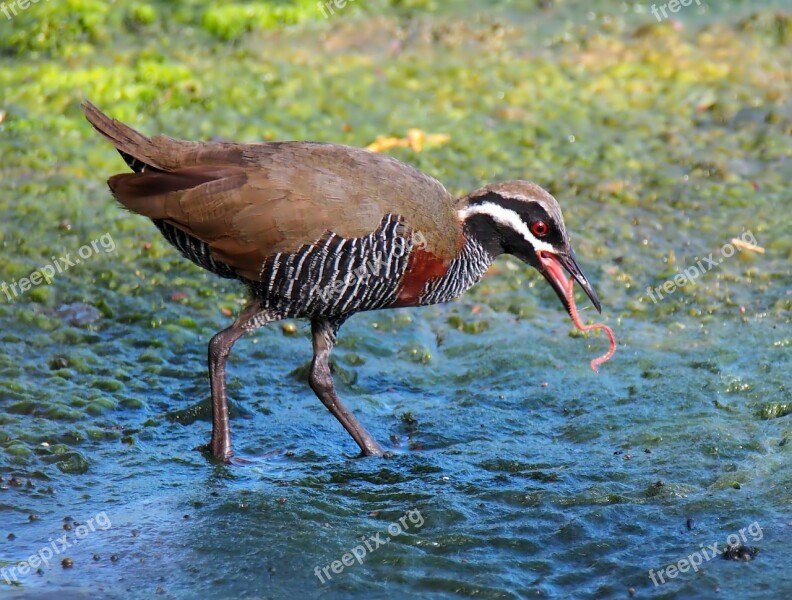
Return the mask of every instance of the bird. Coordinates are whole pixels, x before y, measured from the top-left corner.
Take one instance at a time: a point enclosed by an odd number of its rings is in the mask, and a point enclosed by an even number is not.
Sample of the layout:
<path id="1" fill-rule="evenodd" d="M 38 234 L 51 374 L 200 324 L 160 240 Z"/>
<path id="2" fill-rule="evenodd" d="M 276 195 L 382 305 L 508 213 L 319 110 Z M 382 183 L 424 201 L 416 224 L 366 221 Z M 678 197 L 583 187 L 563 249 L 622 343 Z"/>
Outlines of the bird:
<path id="1" fill-rule="evenodd" d="M 508 253 L 541 272 L 569 312 L 573 279 L 580 285 L 599 313 L 602 303 L 576 260 L 558 201 L 540 186 L 524 179 L 492 183 L 457 199 L 436 179 L 388 155 L 339 144 L 304 141 L 277 141 L 254 143 L 186 141 L 160 135 L 149 137 L 108 116 L 87 99 L 81 107 L 90 125 L 117 149 L 131 172 L 112 175 L 107 182 L 114 199 L 129 211 L 149 218 L 168 242 L 194 264 L 220 277 L 241 282 L 249 299 L 231 325 L 215 334 L 208 343 L 208 365 L 212 412 L 212 429 L 209 443 L 198 448 L 220 462 L 233 462 L 225 366 L 233 346 L 245 333 L 284 319 L 309 319 L 313 352 L 308 383 L 318 398 L 349 434 L 365 456 L 382 456 L 386 452 L 339 398 L 331 375 L 330 358 L 341 324 L 358 312 L 446 303 L 460 296 L 481 279 L 497 256 Z"/>

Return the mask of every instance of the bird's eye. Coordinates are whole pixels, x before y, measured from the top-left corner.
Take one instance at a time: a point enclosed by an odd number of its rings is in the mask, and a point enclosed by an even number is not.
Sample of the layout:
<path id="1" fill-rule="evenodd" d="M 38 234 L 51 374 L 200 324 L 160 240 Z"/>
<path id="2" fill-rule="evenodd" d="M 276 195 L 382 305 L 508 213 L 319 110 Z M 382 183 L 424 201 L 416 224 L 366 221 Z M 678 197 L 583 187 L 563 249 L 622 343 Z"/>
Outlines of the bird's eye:
<path id="1" fill-rule="evenodd" d="M 542 237 L 548 234 L 549 228 L 545 222 L 541 221 L 536 221 L 531 225 L 531 229 L 532 233 L 538 237 Z"/>

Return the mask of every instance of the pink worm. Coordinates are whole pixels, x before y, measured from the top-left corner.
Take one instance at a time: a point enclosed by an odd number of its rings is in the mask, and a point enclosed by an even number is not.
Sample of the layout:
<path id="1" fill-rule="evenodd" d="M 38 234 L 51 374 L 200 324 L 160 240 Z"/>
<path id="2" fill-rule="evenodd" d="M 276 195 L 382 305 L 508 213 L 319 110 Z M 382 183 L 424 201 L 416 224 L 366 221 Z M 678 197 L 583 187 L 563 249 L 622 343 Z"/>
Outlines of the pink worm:
<path id="1" fill-rule="evenodd" d="M 573 291 L 574 285 L 574 278 L 570 277 L 567 283 L 567 298 L 569 305 L 569 312 L 574 324 L 578 330 L 585 332 L 593 330 L 601 330 L 605 332 L 609 339 L 610 346 L 607 353 L 591 361 L 590 366 L 597 373 L 599 373 L 598 365 L 602 364 L 608 360 L 615 354 L 616 348 L 616 342 L 614 334 L 611 328 L 604 324 L 600 324 L 584 325 L 581 321 L 575 304 Z"/>

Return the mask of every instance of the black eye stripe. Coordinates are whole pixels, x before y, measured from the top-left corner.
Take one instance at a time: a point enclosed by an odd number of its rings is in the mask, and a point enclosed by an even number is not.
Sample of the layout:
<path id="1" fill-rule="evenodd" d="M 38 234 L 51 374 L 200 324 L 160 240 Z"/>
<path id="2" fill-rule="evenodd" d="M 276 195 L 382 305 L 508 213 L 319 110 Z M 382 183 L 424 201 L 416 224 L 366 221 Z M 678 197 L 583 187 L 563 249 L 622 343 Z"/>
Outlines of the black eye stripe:
<path id="1" fill-rule="evenodd" d="M 470 206 L 488 203 L 494 204 L 516 213 L 528 230 L 536 239 L 555 247 L 562 248 L 568 244 L 561 215 L 556 215 L 557 211 L 546 207 L 538 200 L 525 200 L 502 196 L 494 191 L 471 199 Z M 532 226 L 536 221 L 543 221 L 547 226 L 549 231 L 543 236 L 539 236 L 533 231 Z M 515 243 L 521 243 L 515 238 Z"/>

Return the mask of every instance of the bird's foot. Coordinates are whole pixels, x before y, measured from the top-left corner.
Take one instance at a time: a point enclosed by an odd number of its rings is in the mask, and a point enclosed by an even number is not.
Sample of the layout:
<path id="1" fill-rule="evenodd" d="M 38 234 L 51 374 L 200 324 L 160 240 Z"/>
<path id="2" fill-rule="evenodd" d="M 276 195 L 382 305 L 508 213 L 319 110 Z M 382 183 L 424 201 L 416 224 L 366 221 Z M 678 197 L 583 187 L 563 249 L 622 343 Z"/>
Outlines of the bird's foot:
<path id="1" fill-rule="evenodd" d="M 392 458 L 396 455 L 392 451 L 388 450 L 384 450 L 379 453 L 370 454 L 362 453 L 361 458 L 371 457 L 376 458 L 383 458 L 387 459 Z"/>
<path id="2" fill-rule="evenodd" d="M 276 448 L 259 455 L 243 457 L 235 455 L 230 459 L 230 463 L 239 466 L 245 466 L 268 463 L 275 461 L 279 458 L 293 456 L 293 453 L 286 451 L 282 448 Z"/>
<path id="3" fill-rule="evenodd" d="M 391 452 L 387 451 L 374 440 L 370 438 L 361 450 L 361 457 L 384 457 L 388 458 L 392 456 Z"/>
<path id="4" fill-rule="evenodd" d="M 228 464 L 234 462 L 233 452 L 230 446 L 225 446 L 216 444 L 210 441 L 209 443 L 197 446 L 193 449 L 202 453 L 217 461 Z"/>
<path id="5" fill-rule="evenodd" d="M 241 466 L 247 466 L 261 464 L 270 460 L 282 457 L 289 458 L 295 454 L 282 448 L 276 448 L 260 455 L 244 457 L 234 453 L 229 449 L 228 453 L 219 455 L 214 452 L 212 448 L 212 442 L 198 446 L 193 449 L 207 455 L 209 459 L 232 465 Z"/>
<path id="6" fill-rule="evenodd" d="M 393 435 L 389 437 L 389 442 L 385 447 L 385 457 L 388 458 L 404 454 L 410 454 L 418 452 L 430 451 L 436 447 L 431 444 L 427 446 L 424 442 L 401 437 L 397 435 Z"/>

